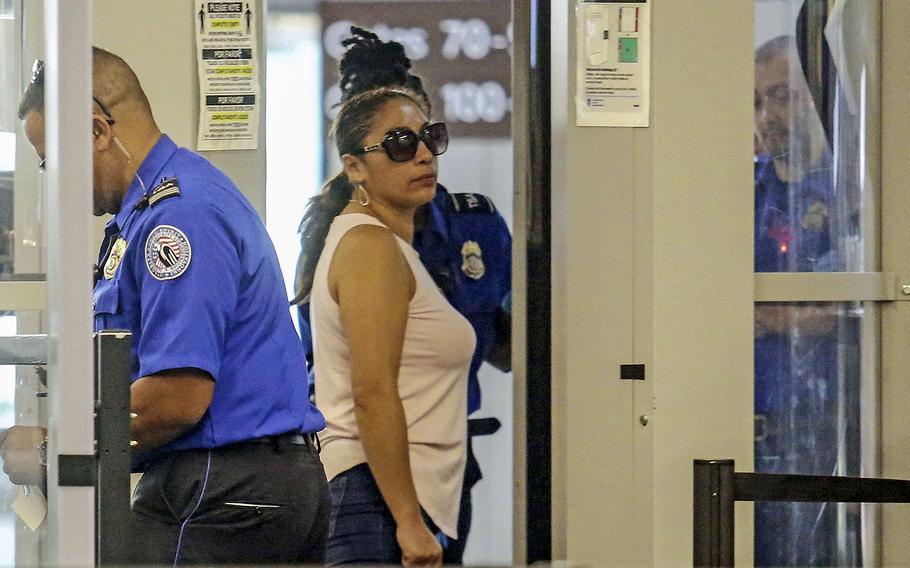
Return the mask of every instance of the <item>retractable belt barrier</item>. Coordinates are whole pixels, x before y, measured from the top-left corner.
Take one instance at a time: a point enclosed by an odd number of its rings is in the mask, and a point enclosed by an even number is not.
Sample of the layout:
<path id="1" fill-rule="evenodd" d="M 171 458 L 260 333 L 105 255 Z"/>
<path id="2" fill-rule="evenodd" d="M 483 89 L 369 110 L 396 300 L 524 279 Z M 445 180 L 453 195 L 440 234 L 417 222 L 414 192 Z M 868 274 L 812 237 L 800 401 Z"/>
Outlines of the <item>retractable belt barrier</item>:
<path id="1" fill-rule="evenodd" d="M 910 480 L 783 474 L 738 473 L 734 471 L 734 460 L 694 460 L 693 533 L 693 566 L 732 566 L 734 562 L 734 505 L 736 501 L 821 502 L 883 503 L 910 503 Z"/>

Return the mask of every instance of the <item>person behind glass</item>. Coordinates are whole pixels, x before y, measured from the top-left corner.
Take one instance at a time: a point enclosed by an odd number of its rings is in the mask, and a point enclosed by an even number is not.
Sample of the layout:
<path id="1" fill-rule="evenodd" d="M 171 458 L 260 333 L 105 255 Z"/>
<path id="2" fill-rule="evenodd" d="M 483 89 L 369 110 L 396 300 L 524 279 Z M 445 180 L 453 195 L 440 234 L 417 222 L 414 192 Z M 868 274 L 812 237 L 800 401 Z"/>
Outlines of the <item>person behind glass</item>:
<path id="1" fill-rule="evenodd" d="M 759 47 L 755 57 L 755 130 L 761 153 L 755 158 L 755 272 L 824 272 L 845 270 L 846 256 L 832 243 L 831 210 L 836 205 L 831 155 L 820 120 L 801 71 L 794 37 L 780 36 Z M 849 378 L 859 374 L 851 370 L 858 360 L 839 353 L 837 311 L 832 304 L 787 304 L 761 303 L 755 305 L 755 468 L 756 472 L 834 475 L 838 461 L 838 400 L 838 368 Z M 836 509 L 828 504 L 802 503 L 755 503 L 756 542 L 754 559 L 757 566 L 800 565 L 825 566 L 834 563 L 837 543 Z M 857 433 L 855 424 L 847 430 Z"/>
<path id="2" fill-rule="evenodd" d="M 315 370 L 320 382 L 315 397 L 328 422 L 322 439 L 322 453 L 333 497 L 332 518 L 326 556 L 326 564 L 400 563 L 406 566 L 439 566 L 443 552 L 434 532 L 457 538 L 457 519 L 465 461 L 466 378 L 476 342 L 472 326 L 446 301 L 412 247 L 415 212 L 436 196 L 437 156 L 445 151 L 449 142 L 445 124 L 429 122 L 419 95 L 403 87 L 371 89 L 352 97 L 341 106 L 332 129 L 343 169 L 309 204 L 302 225 L 304 248 L 299 277 L 299 297 L 310 304 Z"/>
<path id="3" fill-rule="evenodd" d="M 144 473 L 132 498 L 131 526 L 135 564 L 317 563 L 323 560 L 331 497 L 313 438 L 324 426 L 323 416 L 308 401 L 303 352 L 287 308 L 283 282 L 274 248 L 254 208 L 227 177 L 199 155 L 179 147 L 159 130 L 136 74 L 119 56 L 94 47 L 92 128 L 94 213 L 114 215 L 106 225 L 94 290 L 94 329 L 126 329 L 132 333 L 131 438 L 135 441 L 133 469 Z M 19 109 L 27 137 L 44 165 L 45 155 L 43 65 L 39 61 Z M 23 448 L 33 442 L 37 429 L 8 430 L 3 447 Z M 31 482 L 37 460 L 24 460 L 20 451 L 10 479 Z"/>
<path id="4" fill-rule="evenodd" d="M 478 341 L 468 374 L 468 415 L 480 409 L 482 397 L 477 372 L 484 360 L 505 372 L 511 369 L 511 358 L 511 236 L 505 222 L 488 197 L 476 193 L 452 194 L 437 182 L 435 198 L 416 211 L 413 247 L 419 254 L 421 261 L 448 300 L 473 326 Z M 347 49 L 340 62 L 342 102 L 374 88 L 403 86 L 418 94 L 425 113 L 431 115 L 431 103 L 420 78 L 410 72 L 411 64 L 402 45 L 393 41 L 384 42 L 368 30 L 352 26 L 351 35 L 342 43 Z M 457 528 L 458 538 L 443 538 L 445 564 L 460 564 L 470 530 L 472 512 L 471 489 L 481 478 L 481 470 L 473 452 L 471 432 L 469 428 L 466 466 Z M 298 311 L 301 334 L 310 364 L 313 351 L 309 318 L 309 306 L 302 302 Z M 315 388 L 316 378 L 310 366 L 310 386 Z"/>

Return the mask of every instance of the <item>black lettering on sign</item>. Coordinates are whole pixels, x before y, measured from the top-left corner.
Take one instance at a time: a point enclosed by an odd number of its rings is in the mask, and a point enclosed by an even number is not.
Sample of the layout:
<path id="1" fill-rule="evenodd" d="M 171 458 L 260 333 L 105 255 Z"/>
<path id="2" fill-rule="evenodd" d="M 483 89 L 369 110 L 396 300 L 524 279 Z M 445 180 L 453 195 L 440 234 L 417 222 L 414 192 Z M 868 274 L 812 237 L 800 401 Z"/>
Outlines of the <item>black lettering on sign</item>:
<path id="1" fill-rule="evenodd" d="M 245 105 L 251 105 L 255 104 L 255 95 L 251 94 L 246 95 L 206 95 L 206 106 L 222 106 Z"/>

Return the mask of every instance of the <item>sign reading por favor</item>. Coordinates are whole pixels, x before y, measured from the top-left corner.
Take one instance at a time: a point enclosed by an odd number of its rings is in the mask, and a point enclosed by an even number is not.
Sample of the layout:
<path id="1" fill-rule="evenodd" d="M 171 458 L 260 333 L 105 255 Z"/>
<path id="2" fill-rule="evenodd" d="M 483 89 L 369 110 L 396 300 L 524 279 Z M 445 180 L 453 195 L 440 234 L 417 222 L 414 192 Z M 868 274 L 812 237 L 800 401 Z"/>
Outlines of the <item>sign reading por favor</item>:
<path id="1" fill-rule="evenodd" d="M 509 137 L 512 106 L 510 89 L 512 33 L 510 0 L 380 0 L 374 1 L 332 0 L 320 2 L 319 12 L 322 20 L 324 101 L 326 122 L 334 118 L 341 95 L 338 83 L 338 62 L 345 52 L 342 41 L 350 36 L 350 27 L 355 25 L 369 29 L 385 41 L 393 40 L 402 44 L 413 66 L 411 72 L 420 76 L 431 100 L 434 118 L 446 121 L 451 136 L 482 137 Z"/>
<path id="2" fill-rule="evenodd" d="M 193 5 L 200 97 L 199 125 L 197 143 L 197 150 L 236 150 L 257 148 L 259 116 L 261 107 L 259 99 L 258 46 L 256 38 L 256 2 L 219 2 L 197 1 Z"/>

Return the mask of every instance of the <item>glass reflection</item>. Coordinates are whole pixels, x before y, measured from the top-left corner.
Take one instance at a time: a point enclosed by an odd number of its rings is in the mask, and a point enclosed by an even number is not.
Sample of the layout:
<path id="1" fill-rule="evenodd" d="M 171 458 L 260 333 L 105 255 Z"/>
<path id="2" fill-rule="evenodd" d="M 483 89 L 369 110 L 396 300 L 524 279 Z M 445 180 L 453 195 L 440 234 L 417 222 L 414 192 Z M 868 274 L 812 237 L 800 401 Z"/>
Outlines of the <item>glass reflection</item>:
<path id="1" fill-rule="evenodd" d="M 45 393 L 46 389 L 43 373 L 38 368 L 27 366 L 0 365 L 0 436 L 3 440 L 3 457 L 16 464 L 37 462 L 39 454 L 36 442 L 20 435 L 25 431 L 35 432 L 34 428 L 30 429 L 16 428 L 15 441 L 11 441 L 10 428 L 17 426 L 36 426 L 46 423 Z M 13 483 L 6 472 L 10 463 L 0 460 L 0 524 L 0 566 L 39 565 L 39 541 L 42 537 L 44 524 L 29 525 L 16 510 L 22 512 L 26 496 L 31 506 L 44 504 L 45 483 L 43 468 L 35 467 L 38 477 L 27 485 Z M 0 337 L 23 333 L 23 327 L 39 316 L 36 312 L 0 313 Z M 23 515 L 30 520 L 40 519 Z"/>
<path id="2" fill-rule="evenodd" d="M 843 49 L 844 42 L 874 43 L 875 34 L 860 34 L 867 21 L 862 10 L 844 13 L 843 3 L 808 0 L 756 0 L 756 44 L 754 85 L 755 169 L 754 268 L 756 272 L 833 272 L 875 270 L 874 240 L 866 241 L 874 209 L 867 204 L 865 145 L 867 68 L 875 59 L 853 60 Z M 860 373 L 863 349 L 874 349 L 874 344 L 865 345 L 861 331 L 864 318 L 874 317 L 863 304 L 806 302 L 787 304 L 761 303 L 755 305 L 755 468 L 756 472 L 828 475 L 860 475 L 860 406 L 863 381 L 875 380 Z M 755 503 L 755 566 L 801 566 L 862 565 L 860 507 L 826 503 Z"/>

